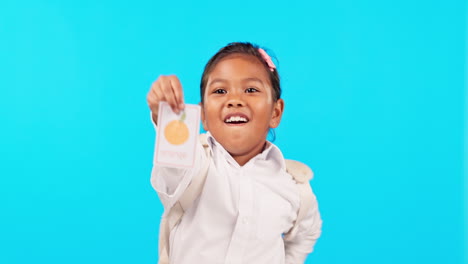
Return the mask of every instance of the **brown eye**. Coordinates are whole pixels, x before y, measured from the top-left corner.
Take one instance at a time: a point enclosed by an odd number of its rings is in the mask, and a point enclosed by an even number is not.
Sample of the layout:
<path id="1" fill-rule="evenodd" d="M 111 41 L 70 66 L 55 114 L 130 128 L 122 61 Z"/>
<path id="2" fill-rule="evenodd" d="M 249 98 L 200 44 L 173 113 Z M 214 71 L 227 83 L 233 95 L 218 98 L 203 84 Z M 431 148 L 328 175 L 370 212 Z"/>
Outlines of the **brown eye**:
<path id="1" fill-rule="evenodd" d="M 251 87 L 248 88 L 244 91 L 248 93 L 254 93 L 259 91 L 255 88 Z"/>
<path id="2" fill-rule="evenodd" d="M 213 93 L 218 94 L 224 94 L 228 92 L 224 89 L 217 89 L 213 91 Z"/>

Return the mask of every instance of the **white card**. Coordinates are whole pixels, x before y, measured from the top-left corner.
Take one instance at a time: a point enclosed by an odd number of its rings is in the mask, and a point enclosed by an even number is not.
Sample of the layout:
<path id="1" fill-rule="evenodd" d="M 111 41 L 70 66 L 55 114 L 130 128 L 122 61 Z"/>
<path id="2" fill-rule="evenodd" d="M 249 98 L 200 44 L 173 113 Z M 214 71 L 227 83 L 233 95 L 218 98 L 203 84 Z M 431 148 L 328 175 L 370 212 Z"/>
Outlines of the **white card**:
<path id="1" fill-rule="evenodd" d="M 184 110 L 177 114 L 173 112 L 169 104 L 165 102 L 160 102 L 158 115 L 155 164 L 161 166 L 181 168 L 193 168 L 195 160 L 195 152 L 199 135 L 200 123 L 200 105 L 186 104 Z"/>

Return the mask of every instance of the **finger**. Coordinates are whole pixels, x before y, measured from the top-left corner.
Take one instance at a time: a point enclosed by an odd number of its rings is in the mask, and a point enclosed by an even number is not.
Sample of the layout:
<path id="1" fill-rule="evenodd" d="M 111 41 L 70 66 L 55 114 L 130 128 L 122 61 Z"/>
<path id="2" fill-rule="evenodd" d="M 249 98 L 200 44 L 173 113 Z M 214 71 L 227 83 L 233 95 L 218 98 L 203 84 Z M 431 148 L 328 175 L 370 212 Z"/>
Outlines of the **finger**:
<path id="1" fill-rule="evenodd" d="M 164 94 L 161 90 L 159 83 L 155 88 L 155 89 L 152 90 L 154 99 L 155 99 L 154 108 L 153 110 L 156 114 L 159 110 L 159 103 L 162 101 L 166 101 Z"/>
<path id="2" fill-rule="evenodd" d="M 149 108 L 152 110 L 156 101 L 156 95 L 154 91 L 155 87 L 155 83 L 154 82 L 151 86 L 151 87 L 147 94 L 147 97 L 146 97 Z"/>
<path id="3" fill-rule="evenodd" d="M 148 98 L 147 97 L 148 104 L 150 107 L 151 112 L 152 114 L 152 118 L 154 123 L 157 124 L 158 116 L 158 112 L 159 104 L 157 100 L 156 101 L 156 97 L 153 92 L 154 91 L 150 91 Z"/>
<path id="4" fill-rule="evenodd" d="M 170 80 L 167 80 L 169 81 L 165 84 L 160 87 L 162 87 L 162 91 L 164 94 L 166 100 L 171 107 L 174 112 L 179 113 L 179 109 L 177 105 L 177 103 Z"/>
<path id="5" fill-rule="evenodd" d="M 173 89 L 173 92 L 176 100 L 177 106 L 180 110 L 183 110 L 184 108 L 184 104 L 183 91 L 182 86 L 179 79 L 175 76 L 170 76 L 173 78 L 170 78 Z"/>
<path id="6" fill-rule="evenodd" d="M 152 91 L 148 94 L 147 98 L 147 101 L 149 106 L 152 111 L 153 109 L 158 107 L 158 102 L 159 102 L 156 95 L 155 95 L 153 91 Z"/>

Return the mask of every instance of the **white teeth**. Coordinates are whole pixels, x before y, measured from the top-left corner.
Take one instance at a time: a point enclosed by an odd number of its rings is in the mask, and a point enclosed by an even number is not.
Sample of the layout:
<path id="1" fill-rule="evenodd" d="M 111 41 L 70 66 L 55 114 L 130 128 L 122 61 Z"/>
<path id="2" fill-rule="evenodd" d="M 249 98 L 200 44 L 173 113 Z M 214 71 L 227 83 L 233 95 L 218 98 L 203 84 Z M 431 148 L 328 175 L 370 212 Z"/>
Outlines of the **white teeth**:
<path id="1" fill-rule="evenodd" d="M 242 121 L 243 122 L 247 122 L 247 119 L 245 117 L 237 116 L 231 116 L 231 117 L 225 120 L 225 122 L 238 122 Z"/>

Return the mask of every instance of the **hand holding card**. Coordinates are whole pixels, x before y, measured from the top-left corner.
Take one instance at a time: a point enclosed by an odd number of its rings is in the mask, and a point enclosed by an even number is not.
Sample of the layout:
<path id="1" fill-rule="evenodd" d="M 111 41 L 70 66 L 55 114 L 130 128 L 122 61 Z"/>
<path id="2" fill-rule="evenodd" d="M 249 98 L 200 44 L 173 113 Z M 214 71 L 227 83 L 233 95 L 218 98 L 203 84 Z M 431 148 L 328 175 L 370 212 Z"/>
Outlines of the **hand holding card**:
<path id="1" fill-rule="evenodd" d="M 156 150 L 155 161 L 156 165 L 180 168 L 191 168 L 194 166 L 196 143 L 197 145 L 200 125 L 200 105 L 185 104 L 185 109 L 178 114 L 174 113 L 168 103 L 164 102 L 160 102 L 158 116 L 158 127 L 156 143 Z"/>

